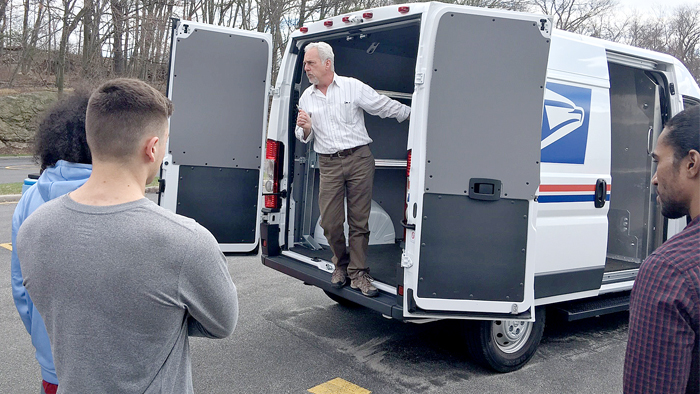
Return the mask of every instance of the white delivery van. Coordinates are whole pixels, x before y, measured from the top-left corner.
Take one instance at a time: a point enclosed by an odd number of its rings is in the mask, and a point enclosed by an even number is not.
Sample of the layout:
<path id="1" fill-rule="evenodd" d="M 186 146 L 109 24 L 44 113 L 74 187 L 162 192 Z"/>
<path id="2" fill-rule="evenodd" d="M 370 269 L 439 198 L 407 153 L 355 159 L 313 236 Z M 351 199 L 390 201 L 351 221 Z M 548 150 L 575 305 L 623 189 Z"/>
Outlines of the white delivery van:
<path id="1" fill-rule="evenodd" d="M 168 94 L 174 103 L 169 150 L 162 167 L 164 187 L 159 204 L 198 221 L 214 233 L 224 251 L 254 251 L 260 242 L 263 264 L 321 289 L 339 303 L 357 303 L 397 320 L 468 319 L 470 352 L 479 361 L 501 372 L 524 366 L 536 350 L 543 331 L 546 310 L 572 320 L 628 309 L 629 293 L 641 262 L 666 239 L 684 228 L 685 220 L 665 220 L 658 211 L 651 179 L 655 169 L 649 154 L 665 122 L 686 106 L 700 104 L 700 89 L 684 66 L 671 56 L 555 30 L 548 16 L 434 3 L 396 5 L 344 14 L 305 26 L 291 34 L 274 87 L 269 87 L 273 45 L 269 35 L 182 21 L 175 21 Z M 303 144 L 294 137 L 297 101 L 309 84 L 301 68 L 305 44 L 323 40 L 334 47 L 336 73 L 357 78 L 384 94 L 412 107 L 411 120 L 401 123 L 364 114 L 376 162 L 368 262 L 380 295 L 370 299 L 347 286 L 339 290 L 331 288 L 332 255 L 317 225 L 319 172 L 312 144 Z"/>

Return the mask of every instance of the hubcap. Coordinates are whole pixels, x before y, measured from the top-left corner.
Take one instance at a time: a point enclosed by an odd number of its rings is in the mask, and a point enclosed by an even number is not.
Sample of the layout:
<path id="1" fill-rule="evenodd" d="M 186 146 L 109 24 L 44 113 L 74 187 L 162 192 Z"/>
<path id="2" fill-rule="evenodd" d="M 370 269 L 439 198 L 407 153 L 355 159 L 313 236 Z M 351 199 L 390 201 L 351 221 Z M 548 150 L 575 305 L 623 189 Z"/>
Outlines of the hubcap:
<path id="1" fill-rule="evenodd" d="M 493 321 L 491 325 L 491 331 L 492 339 L 499 349 L 505 353 L 514 353 L 520 350 L 527 341 L 532 330 L 532 323 L 530 322 L 515 320 L 505 320 L 501 321 Z"/>

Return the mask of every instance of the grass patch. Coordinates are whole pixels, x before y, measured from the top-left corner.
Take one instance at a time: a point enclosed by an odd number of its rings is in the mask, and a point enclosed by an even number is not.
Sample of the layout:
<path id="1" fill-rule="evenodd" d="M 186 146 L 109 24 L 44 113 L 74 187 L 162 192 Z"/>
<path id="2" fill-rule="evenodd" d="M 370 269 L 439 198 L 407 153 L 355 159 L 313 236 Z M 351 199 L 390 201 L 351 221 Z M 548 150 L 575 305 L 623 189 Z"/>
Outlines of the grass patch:
<path id="1" fill-rule="evenodd" d="M 17 194 L 21 194 L 22 190 L 23 182 L 20 182 L 16 183 L 12 183 L 0 184 L 0 195 Z"/>
<path id="2" fill-rule="evenodd" d="M 17 183 L 12 183 L 0 184 L 0 195 L 21 194 L 23 185 L 23 182 L 19 182 Z M 146 186 L 157 186 L 159 178 L 155 177 L 157 178 L 152 182 Z"/>

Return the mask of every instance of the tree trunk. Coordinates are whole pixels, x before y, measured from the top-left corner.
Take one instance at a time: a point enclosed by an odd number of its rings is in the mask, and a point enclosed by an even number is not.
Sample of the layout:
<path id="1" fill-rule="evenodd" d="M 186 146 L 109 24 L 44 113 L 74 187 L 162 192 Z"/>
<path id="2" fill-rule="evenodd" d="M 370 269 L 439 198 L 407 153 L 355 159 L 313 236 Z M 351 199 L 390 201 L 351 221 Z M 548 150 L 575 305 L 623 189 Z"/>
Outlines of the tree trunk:
<path id="1" fill-rule="evenodd" d="M 83 21 L 82 25 L 83 29 L 83 46 L 81 64 L 81 74 L 83 77 L 87 77 L 90 71 L 90 59 L 92 55 L 94 44 L 94 35 L 93 31 L 98 29 L 98 27 L 94 26 L 95 19 L 95 6 L 93 0 L 83 0 L 83 7 L 86 11 L 83 17 Z"/>
<path id="2" fill-rule="evenodd" d="M 62 96 L 64 88 L 65 67 L 68 41 L 69 36 L 75 29 L 86 11 L 83 7 L 80 12 L 70 21 L 70 15 L 74 7 L 76 0 L 63 0 L 64 12 L 62 20 L 63 24 L 61 32 L 61 37 L 59 47 L 56 76 L 56 86 L 58 90 L 59 99 Z"/>
<path id="3" fill-rule="evenodd" d="M 299 8 L 299 15 L 297 27 L 298 28 L 302 27 L 305 21 L 306 5 L 306 0 L 301 0 Z"/>
<path id="4" fill-rule="evenodd" d="M 5 44 L 6 19 L 6 7 L 9 0 L 0 0 L 0 59 L 3 57 Z"/>
<path id="5" fill-rule="evenodd" d="M 124 64 L 122 43 L 123 27 L 123 22 L 124 18 L 123 9 L 120 0 L 111 0 L 110 3 L 112 13 L 113 29 L 113 73 L 117 76 L 122 76 L 124 72 Z"/>

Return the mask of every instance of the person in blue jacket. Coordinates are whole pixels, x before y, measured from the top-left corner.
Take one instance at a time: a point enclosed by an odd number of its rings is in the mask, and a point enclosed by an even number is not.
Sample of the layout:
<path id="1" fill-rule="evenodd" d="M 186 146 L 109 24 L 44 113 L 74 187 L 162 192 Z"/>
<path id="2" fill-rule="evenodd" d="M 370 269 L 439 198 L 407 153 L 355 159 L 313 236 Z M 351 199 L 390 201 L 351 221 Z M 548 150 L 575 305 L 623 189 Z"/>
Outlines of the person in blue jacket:
<path id="1" fill-rule="evenodd" d="M 86 141 L 85 128 L 85 114 L 90 94 L 86 91 L 79 91 L 61 100 L 48 110 L 39 126 L 35 137 L 34 150 L 34 158 L 40 164 L 41 174 L 35 185 L 31 186 L 22 196 L 14 212 L 12 223 L 12 240 L 11 275 L 12 291 L 15 305 L 36 349 L 36 357 L 41 368 L 42 382 L 41 392 L 47 394 L 56 393 L 58 382 L 56 374 L 49 339 L 44 323 L 24 286 L 21 268 L 16 246 L 16 236 L 24 220 L 42 204 L 72 191 L 83 185 L 90 175 L 92 168 L 91 154 Z"/>

